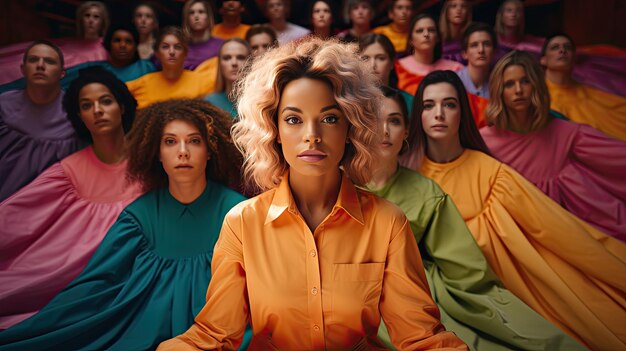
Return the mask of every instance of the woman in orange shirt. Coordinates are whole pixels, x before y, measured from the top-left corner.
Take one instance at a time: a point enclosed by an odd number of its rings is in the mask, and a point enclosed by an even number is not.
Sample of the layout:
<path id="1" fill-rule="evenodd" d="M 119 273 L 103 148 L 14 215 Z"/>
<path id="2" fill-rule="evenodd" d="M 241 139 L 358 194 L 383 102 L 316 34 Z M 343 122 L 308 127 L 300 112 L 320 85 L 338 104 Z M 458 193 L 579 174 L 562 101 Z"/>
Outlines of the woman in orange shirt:
<path id="1" fill-rule="evenodd" d="M 369 180 L 376 155 L 372 152 L 379 143 L 376 117 L 381 96 L 368 69 L 355 52 L 356 47 L 347 47 L 336 42 L 312 39 L 296 45 L 292 43 L 270 51 L 254 63 L 238 87 L 238 109 L 240 120 L 233 128 L 233 139 L 245 157 L 243 172 L 249 183 L 266 192 L 237 206 L 226 216 L 214 254 L 212 266 L 212 281 L 207 292 L 207 303 L 187 332 L 160 345 L 159 350 L 234 349 L 239 345 L 247 322 L 251 322 L 253 333 L 250 349 L 341 349 L 382 347 L 377 338 L 379 323 L 384 320 L 394 345 L 400 349 L 467 349 L 466 345 L 452 333 L 446 332 L 439 320 L 439 312 L 429 293 L 420 255 L 408 222 L 400 209 L 369 193 L 355 188 Z"/>

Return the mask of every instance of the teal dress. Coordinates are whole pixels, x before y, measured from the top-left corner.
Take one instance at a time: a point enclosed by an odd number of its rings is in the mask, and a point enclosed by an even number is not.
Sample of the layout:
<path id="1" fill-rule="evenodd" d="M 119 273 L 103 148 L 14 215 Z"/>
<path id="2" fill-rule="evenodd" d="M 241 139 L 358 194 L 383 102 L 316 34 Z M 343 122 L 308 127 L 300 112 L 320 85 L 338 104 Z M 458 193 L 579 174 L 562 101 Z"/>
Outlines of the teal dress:
<path id="1" fill-rule="evenodd" d="M 419 246 L 432 296 L 439 307 L 442 321 L 447 330 L 453 331 L 473 350 L 585 350 L 582 346 L 543 318 L 506 289 L 492 271 L 452 200 L 435 182 L 411 170 L 401 167 L 382 189 L 370 191 L 396 204 L 405 212 Z M 378 335 L 383 341 L 390 340 L 383 326 Z"/>
<path id="2" fill-rule="evenodd" d="M 224 217 L 231 208 L 246 198 L 224 186 L 209 181 L 203 194 L 191 204 L 182 204 L 172 197 L 167 188 L 152 191 L 137 199 L 124 210 L 113 225 L 81 274 L 36 315 L 0 333 L 0 350 L 153 350 L 163 341 L 185 332 L 193 323 L 195 315 L 205 306 L 205 296 L 211 277 L 211 263 L 214 246 L 218 238 Z M 244 344 L 251 336 L 248 330 Z"/>
<path id="3" fill-rule="evenodd" d="M 205 100 L 209 102 L 215 106 L 229 113 L 232 119 L 237 116 L 237 111 L 233 103 L 228 98 L 226 92 L 216 92 L 206 96 Z"/>

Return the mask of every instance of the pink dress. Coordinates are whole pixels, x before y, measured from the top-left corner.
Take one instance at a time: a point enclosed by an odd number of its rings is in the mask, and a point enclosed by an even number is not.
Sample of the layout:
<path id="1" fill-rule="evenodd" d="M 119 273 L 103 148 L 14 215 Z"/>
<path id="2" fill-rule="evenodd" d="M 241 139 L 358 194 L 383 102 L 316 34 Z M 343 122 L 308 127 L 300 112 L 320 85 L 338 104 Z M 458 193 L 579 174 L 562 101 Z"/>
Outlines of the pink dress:
<path id="1" fill-rule="evenodd" d="M 113 165 L 102 163 L 90 146 L 54 164 L 29 184 L 0 204 L 0 307 L 0 330 L 8 328 L 34 314 L 45 305 L 60 291 L 80 273 L 110 227 L 124 208 L 140 195 L 140 188 L 134 184 L 128 184 L 126 180 L 126 161 Z"/>
<path id="2" fill-rule="evenodd" d="M 568 211 L 608 234 L 626 242 L 626 143 L 608 136 L 586 125 L 581 125 L 562 120 L 554 119 L 548 126 L 541 130 L 525 134 L 520 134 L 505 130 L 499 130 L 494 127 L 484 127 L 480 129 L 481 135 L 494 156 L 515 169 Z"/>

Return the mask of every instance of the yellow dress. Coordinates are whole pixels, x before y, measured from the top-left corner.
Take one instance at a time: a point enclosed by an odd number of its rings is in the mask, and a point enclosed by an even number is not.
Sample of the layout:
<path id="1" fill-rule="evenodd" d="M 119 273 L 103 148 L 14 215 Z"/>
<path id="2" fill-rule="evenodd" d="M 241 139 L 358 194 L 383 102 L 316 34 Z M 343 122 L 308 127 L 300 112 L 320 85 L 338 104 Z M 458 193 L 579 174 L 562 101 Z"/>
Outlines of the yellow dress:
<path id="1" fill-rule="evenodd" d="M 435 180 L 452 198 L 493 270 L 508 288 L 536 311 L 593 350 L 625 350 L 626 343 L 626 245 L 603 233 L 566 211 L 512 169 L 491 157 L 478 151 L 466 150 L 459 158 L 449 163 L 441 164 L 425 159 L 421 169 L 422 174 Z"/>
<path id="2" fill-rule="evenodd" d="M 377 27 L 372 30 L 373 33 L 382 34 L 388 37 L 392 43 L 395 49 L 396 53 L 404 53 L 407 49 L 407 41 L 408 33 L 406 32 L 398 31 L 395 27 L 393 23 L 392 24 Z"/>
<path id="3" fill-rule="evenodd" d="M 572 85 L 562 85 L 554 83 L 546 79 L 551 101 L 551 108 L 561 113 L 574 122 L 582 124 L 587 124 L 604 133 L 626 142 L 626 98 L 608 93 L 579 83 Z"/>
<path id="4" fill-rule="evenodd" d="M 126 83 L 130 92 L 136 98 L 138 105 L 138 109 L 142 109 L 153 103 L 171 99 L 184 98 L 196 98 L 203 97 L 214 90 L 215 82 L 215 76 L 209 77 L 208 74 L 201 74 L 197 72 L 185 70 L 179 79 L 173 83 L 165 79 L 161 71 L 148 74 L 137 79 Z"/>
<path id="5" fill-rule="evenodd" d="M 231 28 L 224 26 L 221 22 L 213 27 L 212 36 L 225 40 L 233 38 L 239 38 L 245 40 L 246 33 L 250 27 L 250 25 L 243 24 L 239 24 L 236 28 Z"/>

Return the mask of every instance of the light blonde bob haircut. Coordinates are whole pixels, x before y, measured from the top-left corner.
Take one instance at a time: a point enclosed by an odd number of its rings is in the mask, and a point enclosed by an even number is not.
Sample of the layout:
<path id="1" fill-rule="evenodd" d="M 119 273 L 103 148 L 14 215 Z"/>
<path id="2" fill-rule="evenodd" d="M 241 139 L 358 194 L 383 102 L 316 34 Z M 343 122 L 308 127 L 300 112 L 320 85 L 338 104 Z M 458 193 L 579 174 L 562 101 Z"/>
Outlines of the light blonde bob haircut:
<path id="1" fill-rule="evenodd" d="M 485 114 L 488 124 L 493 125 L 499 129 L 503 129 L 510 130 L 511 120 L 511 116 L 506 106 L 503 95 L 505 83 L 504 78 L 504 73 L 507 68 L 514 65 L 521 66 L 524 70 L 532 88 L 528 118 L 532 120 L 529 132 L 539 130 L 545 127 L 552 119 L 549 113 L 550 101 L 549 94 L 544 77 L 544 73 L 539 64 L 532 55 L 526 52 L 516 50 L 507 54 L 500 59 L 495 66 L 490 76 L 489 83 L 489 90 L 491 98 L 487 107 Z"/>
<path id="2" fill-rule="evenodd" d="M 521 0 L 504 0 L 498 9 L 495 20 L 495 24 L 494 29 L 497 35 L 504 35 L 505 33 L 504 24 L 503 26 L 502 20 L 504 9 L 507 4 L 514 4 L 519 8 L 521 12 L 521 16 L 520 23 L 516 29 L 514 34 L 516 38 L 521 38 L 524 36 L 525 26 L 525 22 L 524 5 Z"/>
<path id="3" fill-rule="evenodd" d="M 79 6 L 76 11 L 76 23 L 77 37 L 84 38 L 85 32 L 83 18 L 85 14 L 90 8 L 94 7 L 98 9 L 102 18 L 102 25 L 98 33 L 98 35 L 102 38 L 107 31 L 110 23 L 109 13 L 106 7 L 102 2 L 98 1 L 86 1 Z"/>
<path id="4" fill-rule="evenodd" d="M 191 30 L 189 18 L 190 11 L 192 6 L 197 3 L 201 3 L 204 7 L 207 14 L 207 18 L 208 28 L 206 29 L 209 33 L 209 37 L 214 25 L 214 14 L 211 6 L 209 2 L 205 0 L 190 0 L 185 3 L 183 8 L 182 15 L 182 28 L 186 36 L 192 40 L 193 36 Z"/>
<path id="5" fill-rule="evenodd" d="M 289 168 L 278 142 L 277 111 L 283 90 L 289 82 L 302 78 L 317 79 L 327 83 L 331 87 L 337 104 L 349 122 L 348 141 L 340 165 L 351 180 L 358 185 L 365 185 L 370 179 L 378 145 L 380 140 L 377 121 L 383 94 L 376 87 L 376 78 L 357 53 L 357 46 L 353 44 L 345 45 L 336 40 L 324 40 L 317 38 L 312 38 L 307 41 L 287 44 L 271 50 L 246 67 L 241 79 L 237 81 L 235 91 L 239 120 L 234 125 L 231 133 L 235 144 L 244 156 L 243 173 L 245 184 L 263 191 L 275 188 L 280 182 L 282 176 Z"/>
<path id="6" fill-rule="evenodd" d="M 452 38 L 452 26 L 448 19 L 448 9 L 450 8 L 450 4 L 453 0 L 446 0 L 443 5 L 440 13 L 439 22 L 439 29 L 441 36 L 441 40 L 444 42 L 454 40 L 460 40 L 464 31 L 465 31 L 472 21 L 472 7 L 470 1 L 467 0 L 463 0 L 468 8 L 467 17 L 461 28 L 459 32 L 459 38 Z"/>

